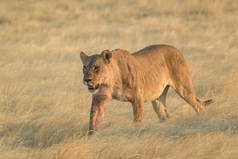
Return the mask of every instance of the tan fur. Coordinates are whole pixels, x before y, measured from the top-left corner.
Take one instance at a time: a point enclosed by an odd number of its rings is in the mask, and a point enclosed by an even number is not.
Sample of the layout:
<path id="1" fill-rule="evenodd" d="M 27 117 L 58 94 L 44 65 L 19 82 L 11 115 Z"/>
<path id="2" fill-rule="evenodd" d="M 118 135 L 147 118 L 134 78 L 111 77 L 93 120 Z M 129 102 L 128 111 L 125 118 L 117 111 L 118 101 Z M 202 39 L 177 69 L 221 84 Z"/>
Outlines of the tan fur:
<path id="1" fill-rule="evenodd" d="M 134 122 L 141 122 L 143 117 L 143 104 L 146 102 L 151 101 L 154 109 L 158 116 L 161 122 L 170 116 L 169 115 L 166 109 L 166 95 L 170 86 L 187 102 L 193 107 L 196 112 L 200 112 L 204 109 L 203 105 L 209 104 L 213 101 L 210 100 L 203 102 L 197 97 L 196 97 L 192 82 L 187 65 L 183 56 L 176 48 L 168 45 L 152 45 L 132 54 L 125 50 L 117 49 L 112 51 L 106 50 L 99 55 L 88 56 L 81 52 L 81 59 L 84 65 L 84 83 L 90 88 L 89 90 L 93 93 L 92 108 L 91 106 L 89 129 L 91 134 L 96 131 L 100 123 L 102 122 L 104 114 L 106 100 L 110 99 L 114 99 L 126 102 L 131 102 L 133 110 L 134 118 Z M 97 69 L 99 67 L 99 72 Z"/>

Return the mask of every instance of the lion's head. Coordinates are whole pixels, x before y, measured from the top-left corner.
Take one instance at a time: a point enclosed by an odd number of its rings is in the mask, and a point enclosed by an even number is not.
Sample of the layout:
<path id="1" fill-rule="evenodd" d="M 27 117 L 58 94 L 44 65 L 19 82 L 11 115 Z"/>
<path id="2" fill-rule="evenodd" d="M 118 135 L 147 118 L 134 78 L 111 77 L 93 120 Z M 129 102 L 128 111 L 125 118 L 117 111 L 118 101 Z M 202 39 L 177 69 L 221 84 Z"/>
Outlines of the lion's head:
<path id="1" fill-rule="evenodd" d="M 92 93 L 96 92 L 100 86 L 106 82 L 110 76 L 110 67 L 107 66 L 109 66 L 111 62 L 112 54 L 109 50 L 104 50 L 101 54 L 91 55 L 93 56 L 88 56 L 83 52 L 82 51 L 80 55 L 83 66 L 83 70 L 84 76 L 83 81 L 86 86 L 88 86 L 88 90 Z"/>

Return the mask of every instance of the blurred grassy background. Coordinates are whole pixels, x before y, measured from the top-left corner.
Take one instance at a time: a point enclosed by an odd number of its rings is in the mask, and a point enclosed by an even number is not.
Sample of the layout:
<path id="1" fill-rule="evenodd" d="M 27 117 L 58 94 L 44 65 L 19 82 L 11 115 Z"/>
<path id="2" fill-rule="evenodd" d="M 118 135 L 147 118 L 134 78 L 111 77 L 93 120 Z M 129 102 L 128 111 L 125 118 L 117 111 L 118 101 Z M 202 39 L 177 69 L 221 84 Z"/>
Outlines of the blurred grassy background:
<path id="1" fill-rule="evenodd" d="M 226 0 L 192 0 L 171 1 L 155 0 L 148 1 L 140 0 L 119 1 L 115 0 L 96 0 L 92 1 L 80 0 L 38 0 L 0 0 L 0 158 L 7 159 L 46 159 L 142 159 L 163 158 L 167 159 L 200 158 L 208 158 L 235 159 L 238 155 L 238 102 L 237 98 L 238 80 L 238 33 L 237 29 L 238 21 L 238 1 Z M 186 103 L 171 90 L 167 101 L 171 119 L 163 123 L 159 123 L 150 103 L 146 104 L 144 110 L 144 121 L 142 125 L 133 125 L 132 120 L 132 112 L 130 104 L 113 101 L 108 103 L 104 121 L 98 133 L 88 139 L 87 134 L 91 97 L 86 88 L 82 83 L 82 66 L 79 56 L 80 50 L 90 54 L 98 53 L 105 49 L 123 48 L 133 52 L 148 45 L 164 43 L 176 46 L 184 55 L 187 60 L 197 94 L 203 99 L 213 98 L 216 102 L 203 113 L 199 115 Z"/>

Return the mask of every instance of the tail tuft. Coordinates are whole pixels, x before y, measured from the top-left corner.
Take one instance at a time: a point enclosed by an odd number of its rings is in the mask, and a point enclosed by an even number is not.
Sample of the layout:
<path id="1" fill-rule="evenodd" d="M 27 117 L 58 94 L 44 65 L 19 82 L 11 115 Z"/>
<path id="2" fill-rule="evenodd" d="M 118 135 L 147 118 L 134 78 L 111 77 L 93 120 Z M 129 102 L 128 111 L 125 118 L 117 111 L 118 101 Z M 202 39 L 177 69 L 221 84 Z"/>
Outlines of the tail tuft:
<path id="1" fill-rule="evenodd" d="M 210 100 L 203 101 L 203 105 L 206 106 L 211 104 L 215 102 L 214 101 L 213 99 L 208 99 Z"/>

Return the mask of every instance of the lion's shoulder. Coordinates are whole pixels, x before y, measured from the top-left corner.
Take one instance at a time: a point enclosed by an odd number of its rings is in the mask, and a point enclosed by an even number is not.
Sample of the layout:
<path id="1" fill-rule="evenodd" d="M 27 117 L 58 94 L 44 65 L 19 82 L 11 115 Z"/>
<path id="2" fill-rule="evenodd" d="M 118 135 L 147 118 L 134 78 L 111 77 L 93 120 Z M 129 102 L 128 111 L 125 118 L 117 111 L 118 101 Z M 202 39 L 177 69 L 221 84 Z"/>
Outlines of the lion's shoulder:
<path id="1" fill-rule="evenodd" d="M 117 56 L 115 57 L 126 56 L 131 56 L 130 52 L 124 49 L 114 49 L 116 50 L 112 50 L 113 55 Z"/>

